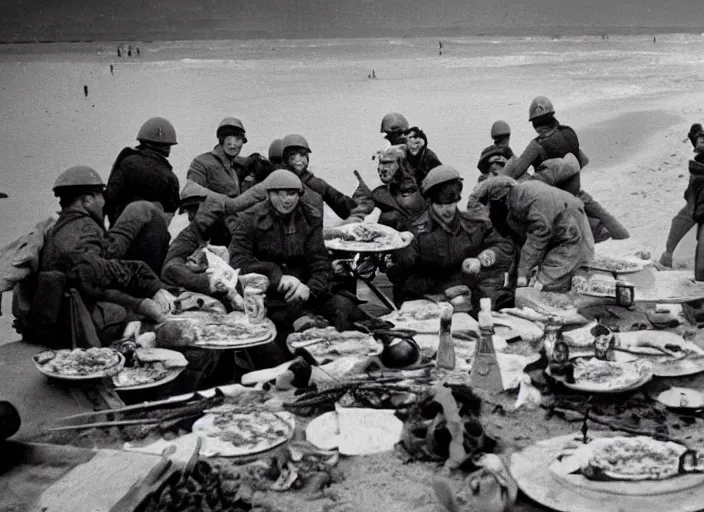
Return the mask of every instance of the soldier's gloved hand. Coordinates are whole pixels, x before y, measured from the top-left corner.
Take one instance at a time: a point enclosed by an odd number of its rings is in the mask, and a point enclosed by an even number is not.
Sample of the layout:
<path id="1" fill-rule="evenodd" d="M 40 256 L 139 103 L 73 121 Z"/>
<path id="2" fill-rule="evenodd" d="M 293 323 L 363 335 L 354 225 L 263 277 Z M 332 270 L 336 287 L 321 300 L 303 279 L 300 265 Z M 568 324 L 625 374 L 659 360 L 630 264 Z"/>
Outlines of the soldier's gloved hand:
<path id="1" fill-rule="evenodd" d="M 672 252 L 664 251 L 659 259 L 659 263 L 664 266 L 668 267 L 672 267 L 673 261 L 673 254 Z"/>
<path id="2" fill-rule="evenodd" d="M 462 271 L 466 274 L 478 274 L 481 269 L 482 265 L 478 258 L 466 258 L 462 264 Z"/>
<path id="3" fill-rule="evenodd" d="M 487 249 L 478 254 L 477 258 L 480 262 L 482 267 L 486 268 L 490 267 L 494 265 L 496 261 L 496 256 L 493 250 Z"/>
<path id="4" fill-rule="evenodd" d="M 176 297 L 165 289 L 161 289 L 153 296 L 152 300 L 158 304 L 162 309 L 163 313 L 168 313 L 172 311 L 175 305 Z"/>
<path id="5" fill-rule="evenodd" d="M 166 320 L 166 317 L 160 305 L 153 300 L 148 298 L 142 300 L 137 308 L 136 312 L 139 314 L 144 316 L 155 323 L 160 323 Z"/>
<path id="6" fill-rule="evenodd" d="M 287 302 L 290 301 L 291 297 L 296 293 L 296 289 L 302 284 L 300 280 L 294 276 L 288 275 L 284 275 L 280 280 L 277 290 L 284 295 Z"/>
<path id="7" fill-rule="evenodd" d="M 375 256 L 369 255 L 361 258 L 358 262 L 356 268 L 356 274 L 363 279 L 369 280 L 373 279 L 377 268 L 377 262 Z"/>

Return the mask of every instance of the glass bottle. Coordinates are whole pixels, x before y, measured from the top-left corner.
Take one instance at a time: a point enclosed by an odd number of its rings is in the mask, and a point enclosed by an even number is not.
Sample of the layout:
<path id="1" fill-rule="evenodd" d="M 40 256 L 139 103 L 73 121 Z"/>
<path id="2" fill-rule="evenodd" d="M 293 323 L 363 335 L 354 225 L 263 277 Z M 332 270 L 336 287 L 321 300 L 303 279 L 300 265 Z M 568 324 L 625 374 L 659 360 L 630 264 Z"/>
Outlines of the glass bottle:
<path id="1" fill-rule="evenodd" d="M 456 363 L 456 359 L 454 345 L 451 328 L 453 311 L 452 305 L 445 303 L 441 303 L 441 309 L 440 320 L 439 343 L 436 361 L 437 367 L 449 370 L 454 370 Z"/>
<path id="2" fill-rule="evenodd" d="M 470 374 L 470 382 L 472 386 L 493 393 L 497 393 L 503 391 L 503 387 L 501 375 L 497 360 L 493 342 L 494 327 L 491 312 L 491 299 L 484 298 L 480 300 L 480 311 L 478 316 L 478 320 L 480 332 L 480 337 L 476 345 L 473 363 Z"/>

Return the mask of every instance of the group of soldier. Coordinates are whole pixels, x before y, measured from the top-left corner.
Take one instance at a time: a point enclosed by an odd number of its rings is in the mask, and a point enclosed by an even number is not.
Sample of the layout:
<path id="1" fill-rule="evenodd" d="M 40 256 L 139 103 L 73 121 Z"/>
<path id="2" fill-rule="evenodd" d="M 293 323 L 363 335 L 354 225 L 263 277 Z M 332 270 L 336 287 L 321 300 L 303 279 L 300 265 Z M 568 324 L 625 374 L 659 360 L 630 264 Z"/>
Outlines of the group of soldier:
<path id="1" fill-rule="evenodd" d="M 430 148 L 426 133 L 395 111 L 382 117 L 381 131 L 390 145 L 376 155 L 380 184 L 371 188 L 359 176 L 359 187 L 349 196 L 309 171 L 312 149 L 303 135 L 291 134 L 271 142 L 268 157 L 255 153 L 245 158 L 240 155 L 247 138 L 243 122 L 233 117 L 224 118 L 216 130 L 216 147 L 192 159 L 183 188 L 169 163 L 170 148 L 177 143 L 175 127 L 163 117 L 146 120 L 137 135 L 138 146 L 124 148 L 117 157 L 106 185 L 94 168 L 75 166 L 61 173 L 52 189 L 62 205 L 58 220 L 46 234 L 37 275 L 25 292 L 33 306 L 15 321 L 24 338 L 45 337 L 47 331 L 76 334 L 76 315 L 105 345 L 119 338 L 126 322 L 137 317 L 160 323 L 174 304 L 176 290 L 187 290 L 222 298 L 220 289 L 195 254 L 206 245 L 228 247 L 224 257 L 242 273 L 260 273 L 268 278 L 267 309 L 279 332 L 278 341 L 259 353 L 259 366 L 271 366 L 290 357 L 283 341 L 290 331 L 331 324 L 341 331 L 376 321 L 361 308 L 355 289 L 359 277 L 371 280 L 377 272 L 385 274 L 393 286 L 393 300 L 398 304 L 406 300 L 442 295 L 457 308 L 476 309 L 480 298 L 489 297 L 496 308 L 511 306 L 516 287 L 532 286 L 543 290 L 568 291 L 573 271 L 593 255 L 595 241 L 629 237 L 626 229 L 580 187 L 580 170 L 588 163 L 574 130 L 557 122 L 551 101 L 540 96 L 531 103 L 529 117 L 538 135 L 517 158 L 509 147 L 510 128 L 501 120 L 490 129 L 494 143 L 482 151 L 479 160 L 480 179 L 461 210 L 463 179 L 455 168 L 442 162 Z M 389 254 L 367 255 L 350 260 L 350 254 L 335 254 L 325 249 L 322 212 L 326 205 L 345 223 L 362 222 L 378 208 L 378 222 L 414 236 L 408 246 Z M 176 211 L 188 214 L 189 224 L 172 241 L 167 227 Z M 79 307 L 67 314 L 65 289 L 80 295 Z M 66 344 L 66 336 L 51 337 Z"/>

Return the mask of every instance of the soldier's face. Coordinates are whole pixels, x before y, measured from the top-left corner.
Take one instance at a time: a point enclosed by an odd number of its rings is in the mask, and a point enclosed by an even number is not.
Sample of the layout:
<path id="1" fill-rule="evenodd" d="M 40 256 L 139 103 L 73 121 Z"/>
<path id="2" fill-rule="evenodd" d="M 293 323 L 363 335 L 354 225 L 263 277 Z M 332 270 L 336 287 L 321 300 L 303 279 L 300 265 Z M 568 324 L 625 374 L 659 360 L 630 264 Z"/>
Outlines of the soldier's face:
<path id="1" fill-rule="evenodd" d="M 104 218 L 104 210 L 105 201 L 104 197 L 102 193 L 98 193 L 90 195 L 84 197 L 84 206 L 87 211 L 91 214 L 91 216 L 100 222 L 102 222 Z"/>
<path id="2" fill-rule="evenodd" d="M 307 169 L 309 163 L 309 159 L 308 152 L 304 150 L 297 151 L 293 151 L 288 155 L 287 164 L 290 169 L 297 174 L 301 173 Z"/>
<path id="3" fill-rule="evenodd" d="M 394 176 L 398 170 L 399 166 L 398 162 L 394 160 L 389 161 L 387 160 L 385 161 L 381 160 L 378 165 L 378 174 L 380 179 L 382 183 L 387 184 L 392 181 Z"/>
<path id="4" fill-rule="evenodd" d="M 233 135 L 228 135 L 223 141 L 222 146 L 225 153 L 228 157 L 233 158 L 238 156 L 244 144 L 244 136 L 241 134 L 235 134 Z"/>
<path id="5" fill-rule="evenodd" d="M 416 156 L 420 152 L 423 147 L 425 143 L 423 139 L 417 136 L 416 132 L 410 132 L 406 137 L 406 145 L 410 154 Z"/>
<path id="6" fill-rule="evenodd" d="M 454 203 L 442 204 L 432 203 L 432 209 L 447 225 L 454 219 L 457 209 L 457 202 L 452 202 Z"/>
<path id="7" fill-rule="evenodd" d="M 286 215 L 292 212 L 296 207 L 300 199 L 299 191 L 295 190 L 286 190 L 274 190 L 269 192 L 269 199 L 274 209 L 282 215 Z"/>
<path id="8" fill-rule="evenodd" d="M 704 134 L 700 134 L 696 139 L 695 142 L 695 146 L 694 150 L 698 153 L 700 153 L 704 152 Z"/>

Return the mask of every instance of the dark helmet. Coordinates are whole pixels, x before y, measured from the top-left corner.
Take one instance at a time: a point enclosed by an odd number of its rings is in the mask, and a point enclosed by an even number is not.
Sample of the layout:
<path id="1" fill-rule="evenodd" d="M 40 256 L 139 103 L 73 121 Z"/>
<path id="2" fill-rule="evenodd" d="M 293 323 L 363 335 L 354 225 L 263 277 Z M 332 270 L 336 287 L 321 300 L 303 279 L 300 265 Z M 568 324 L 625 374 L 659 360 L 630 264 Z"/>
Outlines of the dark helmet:
<path id="1" fill-rule="evenodd" d="M 232 117 L 225 117 L 219 124 L 216 133 L 218 139 L 224 138 L 228 135 L 233 134 L 242 134 L 245 144 L 247 142 L 246 131 L 242 123 L 239 119 Z"/>
<path id="2" fill-rule="evenodd" d="M 554 114 L 555 112 L 552 102 L 546 97 L 542 96 L 536 96 L 531 103 L 529 109 L 529 121 L 532 121 L 537 118 L 548 115 Z"/>
<path id="3" fill-rule="evenodd" d="M 693 146 L 696 147 L 696 141 L 697 137 L 698 137 L 704 133 L 704 130 L 699 122 L 692 125 L 688 134 L 688 137 Z"/>
<path id="4" fill-rule="evenodd" d="M 141 127 L 136 137 L 138 141 L 142 142 L 144 141 L 167 145 L 177 145 L 176 133 L 175 129 L 169 121 L 161 117 L 154 117 L 147 120 Z"/>
<path id="5" fill-rule="evenodd" d="M 444 183 L 457 180 L 461 182 L 463 180 L 457 170 L 453 166 L 442 164 L 430 170 L 429 172 L 423 180 L 421 186 L 421 190 L 424 196 L 426 196 L 429 190 L 435 186 Z"/>
<path id="6" fill-rule="evenodd" d="M 71 167 L 60 174 L 57 178 L 52 189 L 57 196 L 62 190 L 71 189 L 75 190 L 79 188 L 102 190 L 105 185 L 99 174 L 92 167 L 78 165 Z"/>
<path id="7" fill-rule="evenodd" d="M 403 114 L 395 112 L 388 113 L 382 118 L 380 132 L 383 133 L 403 133 L 410 127 L 409 122 Z"/>
<path id="8" fill-rule="evenodd" d="M 275 162 L 280 162 L 283 157 L 283 139 L 274 139 L 271 143 L 268 150 L 268 157 L 270 161 Z"/>
<path id="9" fill-rule="evenodd" d="M 295 148 L 301 148 L 307 150 L 308 153 L 312 152 L 308 143 L 306 139 L 302 135 L 298 134 L 287 134 L 282 140 L 282 155 L 285 160 L 289 152 Z"/>
<path id="10" fill-rule="evenodd" d="M 509 127 L 508 123 L 502 120 L 494 122 L 491 128 L 491 138 L 494 139 L 507 136 L 511 134 L 510 125 Z"/>

